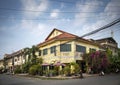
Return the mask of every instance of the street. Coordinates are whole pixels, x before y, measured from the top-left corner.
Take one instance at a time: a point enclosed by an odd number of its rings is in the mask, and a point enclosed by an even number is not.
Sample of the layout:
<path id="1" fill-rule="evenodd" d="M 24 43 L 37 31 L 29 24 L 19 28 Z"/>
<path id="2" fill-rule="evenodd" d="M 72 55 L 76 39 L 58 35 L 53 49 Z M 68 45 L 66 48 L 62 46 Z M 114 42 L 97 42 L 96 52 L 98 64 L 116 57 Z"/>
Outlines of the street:
<path id="1" fill-rule="evenodd" d="M 10 75 L 0 74 L 0 85 L 120 85 L 120 74 L 116 75 L 118 74 L 113 74 L 102 76 L 90 77 L 82 79 L 76 79 L 60 80 L 43 80 L 35 78 L 24 77 L 14 76 Z"/>

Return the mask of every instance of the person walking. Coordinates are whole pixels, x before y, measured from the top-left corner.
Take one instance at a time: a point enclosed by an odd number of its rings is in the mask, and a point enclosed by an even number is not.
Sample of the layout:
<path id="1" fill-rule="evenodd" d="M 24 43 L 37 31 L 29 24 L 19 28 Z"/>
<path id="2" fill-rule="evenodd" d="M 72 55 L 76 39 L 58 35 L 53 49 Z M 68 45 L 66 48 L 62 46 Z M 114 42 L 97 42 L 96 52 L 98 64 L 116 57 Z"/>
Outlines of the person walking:
<path id="1" fill-rule="evenodd" d="M 79 75 L 80 73 L 80 78 L 83 78 L 82 70 L 80 70 Z"/>

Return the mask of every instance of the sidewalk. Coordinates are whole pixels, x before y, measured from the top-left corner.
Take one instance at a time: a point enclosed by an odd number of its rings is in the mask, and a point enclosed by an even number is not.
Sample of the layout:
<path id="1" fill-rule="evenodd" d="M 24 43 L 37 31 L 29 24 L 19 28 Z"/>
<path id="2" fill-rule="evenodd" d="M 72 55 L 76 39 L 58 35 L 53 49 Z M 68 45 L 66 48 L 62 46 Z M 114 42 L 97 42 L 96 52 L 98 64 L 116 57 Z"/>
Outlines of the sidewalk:
<path id="1" fill-rule="evenodd" d="M 83 76 L 86 77 L 90 77 L 99 76 L 99 74 L 91 74 L 83 73 Z"/>
<path id="2" fill-rule="evenodd" d="M 35 78 L 39 78 L 44 80 L 47 79 L 45 80 L 49 79 L 53 79 L 57 80 L 55 79 L 59 80 L 72 79 L 77 79 L 81 76 L 76 75 L 78 76 L 72 75 L 74 76 L 62 76 L 64 75 L 60 76 L 62 75 L 57 76 L 53 76 L 49 77 L 36 75 L 32 76 L 33 75 L 23 74 L 14 74 L 17 76 L 28 77 Z M 83 77 L 85 78 L 89 77 L 100 76 L 97 74 L 91 74 L 83 73 Z"/>

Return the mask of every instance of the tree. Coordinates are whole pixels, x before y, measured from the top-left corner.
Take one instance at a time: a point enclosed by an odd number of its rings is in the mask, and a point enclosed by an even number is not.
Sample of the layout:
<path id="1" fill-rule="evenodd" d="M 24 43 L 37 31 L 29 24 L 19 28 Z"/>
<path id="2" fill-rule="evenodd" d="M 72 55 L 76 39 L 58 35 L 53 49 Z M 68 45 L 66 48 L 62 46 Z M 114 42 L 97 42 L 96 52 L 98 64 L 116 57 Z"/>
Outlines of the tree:
<path id="1" fill-rule="evenodd" d="M 80 67 L 77 63 L 73 62 L 71 62 L 70 65 L 74 67 L 72 69 L 74 74 L 78 74 L 80 71 Z"/>
<path id="2" fill-rule="evenodd" d="M 69 65 L 67 65 L 64 69 L 64 73 L 66 76 L 70 76 L 70 72 L 71 70 Z"/>
<path id="3" fill-rule="evenodd" d="M 28 61 L 33 63 L 30 64 L 36 64 L 37 57 L 38 56 L 34 53 L 39 52 L 39 48 L 38 47 L 33 45 L 32 48 L 25 48 L 23 52 L 25 61 L 26 62 Z M 26 60 L 26 56 L 28 56 L 28 60 Z"/>
<path id="4" fill-rule="evenodd" d="M 30 52 L 30 48 L 25 48 L 23 52 L 24 56 L 25 62 L 30 61 L 31 53 Z M 28 60 L 26 60 L 26 56 L 28 56 Z"/>
<path id="5" fill-rule="evenodd" d="M 112 56 L 113 58 L 112 51 L 109 49 L 107 49 L 106 52 L 106 54 L 108 58 L 110 64 L 112 64 Z"/>
<path id="6" fill-rule="evenodd" d="M 112 55 L 112 51 L 109 49 L 106 50 L 106 51 L 109 61 L 110 64 L 109 67 L 110 72 L 115 72 L 115 71 L 117 68 L 120 69 L 120 49 L 118 49 L 118 55 Z"/>
<path id="7" fill-rule="evenodd" d="M 32 56 L 31 60 L 32 64 L 36 64 L 37 60 L 37 55 L 34 53 L 39 52 L 39 48 L 38 47 L 33 45 L 31 49 L 30 48 L 31 58 Z"/>
<path id="8" fill-rule="evenodd" d="M 21 67 L 19 66 L 17 66 L 14 71 L 15 74 L 21 73 L 22 71 Z"/>
<path id="9" fill-rule="evenodd" d="M 25 63 L 22 65 L 22 72 L 27 73 L 28 73 L 30 66 L 31 68 L 31 63 L 29 61 Z"/>
<path id="10" fill-rule="evenodd" d="M 90 53 L 83 56 L 85 58 L 83 59 L 87 59 L 85 61 L 87 62 L 89 67 L 91 67 L 91 68 L 94 73 L 97 73 L 101 70 L 105 70 L 108 66 L 109 62 L 108 63 L 108 58 L 105 52 L 99 51 L 95 51 L 97 52 Z"/>
<path id="11" fill-rule="evenodd" d="M 37 58 L 36 61 L 36 63 L 41 64 L 43 63 L 43 59 L 41 58 Z"/>

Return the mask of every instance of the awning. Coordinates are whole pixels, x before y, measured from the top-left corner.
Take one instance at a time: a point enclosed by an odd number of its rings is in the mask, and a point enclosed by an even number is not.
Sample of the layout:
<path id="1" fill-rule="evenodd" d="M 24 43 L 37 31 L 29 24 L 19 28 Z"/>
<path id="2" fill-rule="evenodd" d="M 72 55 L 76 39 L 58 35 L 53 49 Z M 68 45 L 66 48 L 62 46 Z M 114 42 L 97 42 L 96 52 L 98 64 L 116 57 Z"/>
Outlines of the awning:
<path id="1" fill-rule="evenodd" d="M 67 66 L 65 64 L 60 62 L 57 62 L 52 65 L 56 66 Z"/>
<path id="2" fill-rule="evenodd" d="M 43 63 L 42 66 L 49 66 L 51 64 L 45 63 Z"/>

